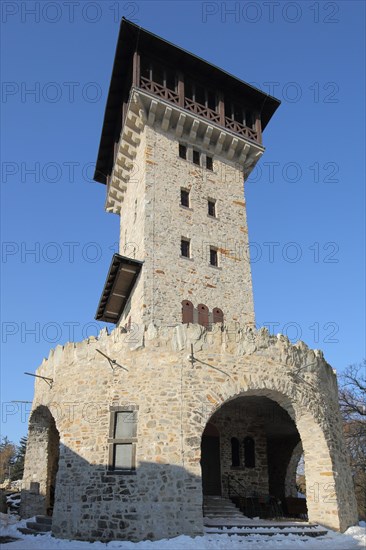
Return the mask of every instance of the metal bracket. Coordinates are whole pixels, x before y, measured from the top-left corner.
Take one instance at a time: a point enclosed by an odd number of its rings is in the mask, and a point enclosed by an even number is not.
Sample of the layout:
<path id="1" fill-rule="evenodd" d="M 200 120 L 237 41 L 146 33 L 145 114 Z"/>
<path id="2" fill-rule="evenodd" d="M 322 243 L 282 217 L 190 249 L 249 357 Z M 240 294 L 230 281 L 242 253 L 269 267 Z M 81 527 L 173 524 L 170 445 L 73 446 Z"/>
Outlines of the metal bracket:
<path id="1" fill-rule="evenodd" d="M 54 380 L 51 378 L 46 377 L 39 375 L 37 375 L 32 373 L 24 372 L 25 375 L 28 375 L 34 377 L 40 378 L 44 380 L 50 388 L 51 390 Z"/>
<path id="2" fill-rule="evenodd" d="M 106 358 L 108 361 L 113 372 L 114 370 L 114 368 L 117 367 L 122 369 L 128 372 L 128 369 L 119 364 L 116 360 L 112 359 L 104 353 L 98 349 L 96 349 L 96 351 Z"/>
<path id="3" fill-rule="evenodd" d="M 196 361 L 197 362 L 210 368 L 222 373 L 223 374 L 227 376 L 231 379 L 232 379 L 232 376 L 230 374 L 219 368 L 209 364 L 194 357 L 193 344 L 191 344 L 191 355 L 187 357 L 190 361 L 192 365 L 193 368 Z"/>

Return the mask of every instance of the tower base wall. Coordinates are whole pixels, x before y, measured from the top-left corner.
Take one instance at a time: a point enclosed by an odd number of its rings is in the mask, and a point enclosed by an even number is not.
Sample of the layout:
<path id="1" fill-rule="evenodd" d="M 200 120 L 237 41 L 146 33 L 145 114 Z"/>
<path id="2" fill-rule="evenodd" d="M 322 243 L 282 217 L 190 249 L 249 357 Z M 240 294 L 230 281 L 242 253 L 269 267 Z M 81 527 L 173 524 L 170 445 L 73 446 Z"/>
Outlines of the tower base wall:
<path id="1" fill-rule="evenodd" d="M 133 540 L 171 538 L 182 534 L 195 536 L 203 533 L 201 462 L 201 441 L 206 425 L 232 402 L 249 398 L 267 399 L 283 410 L 296 427 L 304 450 L 309 520 L 342 531 L 358 521 L 352 480 L 342 433 L 335 374 L 318 350 L 311 350 L 302 342 L 292 345 L 285 336 L 271 336 L 266 329 L 253 330 L 248 327 L 234 333 L 216 324 L 210 332 L 198 325 L 179 325 L 165 330 L 151 326 L 133 343 L 130 335 L 117 329 L 109 335 L 104 329 L 99 336 L 77 344 L 70 343 L 56 348 L 37 370 L 37 374 L 54 379 L 50 389 L 41 378 L 36 380 L 30 427 L 41 405 L 50 411 L 60 437 L 60 445 L 55 490 L 52 531 L 56 537 L 86 540 Z M 135 469 L 124 473 L 109 470 L 114 435 L 111 431 L 111 416 L 115 410 L 131 410 L 136 412 Z M 35 459 L 35 446 L 29 443 L 25 461 L 24 490 L 43 476 Z M 232 437 L 223 423 L 217 423 L 223 451 L 230 462 L 228 437 Z M 221 486 L 223 495 L 230 466 L 221 470 Z M 32 513 L 30 492 L 27 496 L 27 515 Z M 264 462 L 258 459 L 255 468 L 264 468 Z M 111 364 L 98 350 L 117 362 Z M 286 461 L 291 455 L 288 449 Z"/>

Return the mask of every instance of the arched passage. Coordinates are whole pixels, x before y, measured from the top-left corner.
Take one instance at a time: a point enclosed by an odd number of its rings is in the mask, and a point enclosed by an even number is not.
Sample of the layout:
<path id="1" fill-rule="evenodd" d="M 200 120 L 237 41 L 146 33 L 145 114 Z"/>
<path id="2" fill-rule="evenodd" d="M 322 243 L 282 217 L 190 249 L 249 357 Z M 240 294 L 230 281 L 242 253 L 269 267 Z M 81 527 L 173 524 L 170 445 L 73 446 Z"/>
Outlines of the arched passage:
<path id="1" fill-rule="evenodd" d="M 249 397 L 265 397 L 279 405 L 292 421 L 298 435 L 293 441 L 293 448 L 289 446 L 286 452 L 288 457 L 287 463 L 277 464 L 280 468 L 276 472 L 275 463 L 267 478 L 268 489 L 273 493 L 275 485 L 284 492 L 287 466 L 295 446 L 301 439 L 304 453 L 305 475 L 307 490 L 306 504 L 309 521 L 314 522 L 343 531 L 354 522 L 355 515 L 354 498 L 351 487 L 345 475 L 345 480 L 338 474 L 347 468 L 347 457 L 339 452 L 342 442 L 337 430 L 341 430 L 340 420 L 333 416 L 334 426 L 330 426 L 326 411 L 319 401 L 311 399 L 311 393 L 305 385 L 299 386 L 288 378 L 279 376 L 266 378 L 261 370 L 259 377 L 252 373 L 250 380 L 246 379 L 242 381 L 246 389 L 241 390 L 230 380 L 215 390 L 211 388 L 211 394 L 217 397 L 211 407 L 211 411 L 206 409 L 205 421 L 213 422 L 219 412 L 240 398 Z M 224 490 L 227 485 L 227 476 L 223 476 L 224 470 L 221 463 L 221 475 Z M 258 485 L 266 482 L 257 480 Z"/>
<path id="2" fill-rule="evenodd" d="M 276 501 L 285 499 L 285 483 L 287 467 L 294 449 L 300 440 L 300 435 L 293 420 L 285 409 L 275 401 L 265 396 L 257 395 L 243 395 L 225 403 L 211 416 L 202 436 L 201 457 L 201 465 L 206 464 L 216 454 L 220 460 L 215 469 L 211 468 L 211 475 L 217 474 L 216 487 L 220 484 L 222 489 L 220 493 L 208 493 L 206 483 L 204 471 L 202 467 L 203 494 L 221 494 L 226 497 L 240 496 L 247 499 L 256 498 L 272 499 Z M 206 445 L 208 431 L 213 434 L 213 428 L 220 436 L 220 445 L 213 449 Z M 215 484 L 215 479 L 211 479 L 211 486 Z M 233 462 L 233 448 L 235 452 L 235 459 Z"/>
<path id="3" fill-rule="evenodd" d="M 28 515 L 43 514 L 52 515 L 54 503 L 56 483 L 56 477 L 58 469 L 60 437 L 53 417 L 49 409 L 44 406 L 39 406 L 32 412 L 29 423 L 27 447 L 25 461 L 23 484 L 25 489 L 22 495 L 22 515 L 30 516 Z"/>

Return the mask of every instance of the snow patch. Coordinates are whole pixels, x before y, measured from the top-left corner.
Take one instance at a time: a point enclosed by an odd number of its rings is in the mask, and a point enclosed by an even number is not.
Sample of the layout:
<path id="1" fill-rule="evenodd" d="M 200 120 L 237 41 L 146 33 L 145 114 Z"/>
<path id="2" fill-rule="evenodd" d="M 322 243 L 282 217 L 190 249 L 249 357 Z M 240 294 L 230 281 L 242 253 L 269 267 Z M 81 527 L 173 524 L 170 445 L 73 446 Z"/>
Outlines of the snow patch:
<path id="1" fill-rule="evenodd" d="M 31 519 L 19 521 L 17 516 L 5 514 L 0 514 L 2 536 L 9 536 L 20 539 L 6 545 L 6 550 L 147 550 L 224 550 L 228 549 L 235 550 L 273 550 L 354 550 L 366 547 L 365 522 L 361 522 L 359 526 L 350 527 L 343 535 L 329 530 L 326 536 L 315 538 L 280 534 L 272 536 L 260 536 L 253 534 L 246 536 L 222 534 L 208 534 L 198 537 L 180 536 L 169 540 L 165 539 L 157 541 L 144 541 L 137 543 L 125 541 L 113 541 L 108 543 L 96 542 L 92 543 L 53 538 L 50 533 L 38 536 L 24 535 L 17 530 L 18 527 L 25 527 L 26 522 Z"/>

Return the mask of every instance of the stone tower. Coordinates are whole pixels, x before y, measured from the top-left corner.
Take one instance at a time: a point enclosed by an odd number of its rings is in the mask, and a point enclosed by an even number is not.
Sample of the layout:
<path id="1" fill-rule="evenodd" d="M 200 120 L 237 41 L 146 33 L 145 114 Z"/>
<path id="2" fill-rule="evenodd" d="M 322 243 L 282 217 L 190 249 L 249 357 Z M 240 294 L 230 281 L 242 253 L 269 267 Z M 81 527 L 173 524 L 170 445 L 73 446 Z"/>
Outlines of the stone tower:
<path id="1" fill-rule="evenodd" d="M 248 517 L 290 516 L 297 507 L 296 470 L 300 457 L 304 457 L 307 494 L 297 513 L 307 513 L 309 521 L 343 531 L 357 520 L 352 479 L 343 439 L 336 376 L 320 350 L 311 350 L 301 341 L 293 345 L 286 337 L 255 329 L 243 181 L 263 152 L 262 132 L 280 103 L 221 70 L 124 20 L 121 26 L 103 126 L 95 178 L 107 186 L 107 209 L 121 216 L 120 253 L 113 256 L 96 317 L 117 325 L 110 334 L 104 328 L 97 337 L 56 347 L 37 369 L 23 480 L 21 516 L 52 515 L 52 531 L 56 537 L 86 540 L 134 540 L 170 538 L 182 534 L 194 536 L 204 533 L 204 514 L 211 499 L 234 499 Z"/>
<path id="2" fill-rule="evenodd" d="M 262 131 L 279 105 L 279 101 L 192 55 L 128 22 L 122 21 L 95 175 L 95 179 L 107 185 L 106 210 L 120 215 L 120 257 L 114 256 L 96 318 L 134 329 L 152 324 L 156 326 L 174 326 L 183 321 L 209 326 L 218 321 L 243 327 L 255 325 L 248 246 L 248 237 L 243 182 L 263 152 Z"/>

